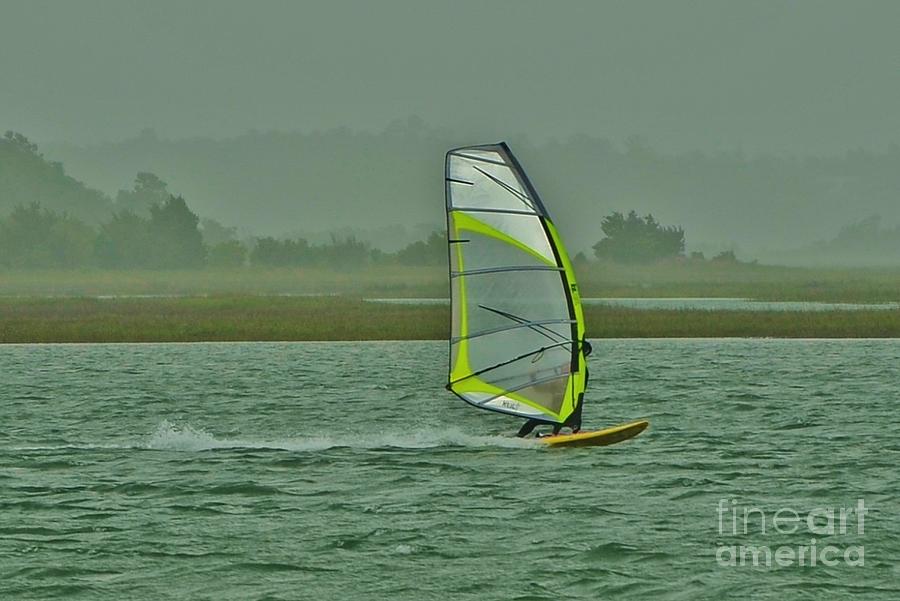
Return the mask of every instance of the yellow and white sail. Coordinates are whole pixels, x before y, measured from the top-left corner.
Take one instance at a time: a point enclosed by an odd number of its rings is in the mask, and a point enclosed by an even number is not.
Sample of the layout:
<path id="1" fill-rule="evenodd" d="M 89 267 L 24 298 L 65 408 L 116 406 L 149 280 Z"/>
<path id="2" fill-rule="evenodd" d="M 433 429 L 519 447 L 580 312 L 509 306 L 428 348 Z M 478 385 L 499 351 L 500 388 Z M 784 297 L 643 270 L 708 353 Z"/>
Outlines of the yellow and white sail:
<path id="1" fill-rule="evenodd" d="M 506 143 L 453 149 L 446 156 L 445 174 L 452 314 L 448 389 L 471 404 L 481 408 L 553 422 L 562 422 L 571 414 L 585 386 L 585 360 L 582 349 L 584 322 L 579 294 L 570 260 L 544 205 Z"/>

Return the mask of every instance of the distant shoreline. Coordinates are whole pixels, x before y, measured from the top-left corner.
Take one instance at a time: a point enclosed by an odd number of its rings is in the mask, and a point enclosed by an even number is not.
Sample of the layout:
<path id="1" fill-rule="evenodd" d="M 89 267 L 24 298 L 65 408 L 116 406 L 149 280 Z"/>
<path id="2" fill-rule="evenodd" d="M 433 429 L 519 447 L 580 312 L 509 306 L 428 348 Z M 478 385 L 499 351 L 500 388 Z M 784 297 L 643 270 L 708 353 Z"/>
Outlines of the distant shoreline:
<path id="1" fill-rule="evenodd" d="M 266 296 L 244 295 L 123 298 L 0 297 L 0 343 L 91 343 L 259 341 L 447 340 L 450 315 L 447 305 L 367 302 L 357 297 Z M 762 337 L 785 338 L 900 338 L 900 309 L 813 311 L 757 311 L 689 309 L 640 309 L 600 305 L 585 305 L 587 333 L 590 338 L 744 338 Z"/>

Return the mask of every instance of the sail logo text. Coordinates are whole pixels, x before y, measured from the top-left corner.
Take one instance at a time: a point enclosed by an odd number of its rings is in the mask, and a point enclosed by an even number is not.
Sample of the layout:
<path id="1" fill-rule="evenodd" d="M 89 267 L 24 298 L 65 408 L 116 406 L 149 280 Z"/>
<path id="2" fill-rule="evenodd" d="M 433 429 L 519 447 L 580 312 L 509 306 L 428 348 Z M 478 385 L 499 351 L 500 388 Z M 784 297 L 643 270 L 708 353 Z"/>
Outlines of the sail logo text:
<path id="1" fill-rule="evenodd" d="M 756 567 L 814 567 L 818 565 L 832 567 L 841 563 L 853 567 L 863 567 L 865 560 L 865 550 L 862 544 L 841 545 L 836 543 L 850 542 L 837 537 L 847 537 L 857 543 L 865 533 L 865 518 L 870 509 L 861 498 L 854 507 L 821 507 L 802 512 L 789 507 L 784 507 L 768 512 L 758 507 L 740 506 L 736 499 L 720 499 L 716 508 L 718 532 L 719 537 L 733 538 L 749 535 L 768 537 L 802 536 L 801 544 L 761 545 L 727 544 L 719 540 L 716 551 L 716 562 L 723 567 L 751 566 Z"/>

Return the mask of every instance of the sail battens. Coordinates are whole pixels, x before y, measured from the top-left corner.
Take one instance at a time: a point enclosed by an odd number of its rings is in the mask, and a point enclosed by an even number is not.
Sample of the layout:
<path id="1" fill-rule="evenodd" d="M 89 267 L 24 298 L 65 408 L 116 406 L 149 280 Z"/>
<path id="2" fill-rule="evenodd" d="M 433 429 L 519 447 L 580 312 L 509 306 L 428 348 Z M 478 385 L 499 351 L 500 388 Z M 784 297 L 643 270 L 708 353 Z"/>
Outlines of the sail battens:
<path id="1" fill-rule="evenodd" d="M 516 215 L 525 215 L 537 217 L 539 214 L 534 211 L 528 211 L 508 209 L 502 209 L 478 207 L 453 207 L 447 210 L 451 212 L 461 212 L 484 213 L 492 213 Z"/>
<path id="2" fill-rule="evenodd" d="M 568 374 L 564 375 L 559 375 L 549 376 L 534 380 L 530 380 L 524 384 L 518 386 L 504 391 L 482 401 L 477 404 L 484 405 L 498 398 L 512 394 L 528 388 L 537 386 L 566 378 L 568 378 Z"/>
<path id="3" fill-rule="evenodd" d="M 575 320 L 557 319 L 551 320 L 527 321 L 510 325 L 479 331 L 465 336 L 455 337 L 451 337 L 451 343 L 460 342 L 517 329 L 522 328 L 536 328 L 552 324 L 574 324 Z"/>
<path id="4" fill-rule="evenodd" d="M 478 161 L 498 165 L 506 165 L 506 163 L 498 160 L 494 160 L 483 157 L 479 157 L 461 153 L 450 152 L 455 156 L 469 160 Z"/>
<path id="5" fill-rule="evenodd" d="M 449 382 L 450 387 L 451 386 L 467 379 L 485 374 L 495 370 L 525 359 L 536 356 L 551 349 L 571 345 L 569 340 L 552 345 L 546 346 L 540 348 L 518 356 L 506 361 L 482 369 L 478 371 L 464 376 L 457 380 Z"/>
<path id="6" fill-rule="evenodd" d="M 534 210 L 534 207 L 529 198 L 525 195 L 519 192 L 507 183 L 485 171 L 476 166 L 475 165 L 474 169 L 505 190 L 517 198 L 530 209 Z"/>
<path id="7" fill-rule="evenodd" d="M 517 266 L 509 266 L 475 269 L 450 273 L 451 277 L 458 277 L 471 275 L 490 274 L 509 272 L 528 271 L 563 271 L 562 268 L 543 265 L 519 265 Z"/>
<path id="8" fill-rule="evenodd" d="M 571 262 L 540 197 L 505 143 L 452 149 L 446 156 L 445 185 L 450 267 L 451 326 L 448 389 L 475 407 L 523 417 L 536 417 L 553 422 L 563 422 L 572 413 L 585 386 L 584 362 L 580 343 L 584 336 L 583 315 Z"/>
<path id="9" fill-rule="evenodd" d="M 525 318 L 491 307 L 485 305 L 479 304 L 480 308 L 490 311 L 498 315 L 502 316 L 519 324 L 529 325 L 536 332 L 542 336 L 549 339 L 554 342 L 563 340 L 567 340 L 567 337 L 543 325 L 531 323 Z"/>

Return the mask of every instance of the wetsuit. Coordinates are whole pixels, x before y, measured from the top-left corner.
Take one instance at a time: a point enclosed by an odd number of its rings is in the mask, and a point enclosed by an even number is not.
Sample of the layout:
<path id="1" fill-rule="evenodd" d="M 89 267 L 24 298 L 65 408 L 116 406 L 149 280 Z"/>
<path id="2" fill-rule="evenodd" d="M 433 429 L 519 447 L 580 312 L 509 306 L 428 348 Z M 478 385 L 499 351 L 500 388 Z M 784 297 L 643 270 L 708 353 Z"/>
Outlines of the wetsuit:
<path id="1" fill-rule="evenodd" d="M 518 437 L 523 437 L 527 436 L 538 426 L 544 424 L 554 424 L 554 428 L 558 425 L 553 422 L 532 418 L 526 421 L 519 430 L 516 435 Z"/>
<path id="2" fill-rule="evenodd" d="M 583 392 L 579 396 L 578 402 L 575 409 L 563 423 L 559 423 L 533 418 L 527 420 L 516 434 L 517 437 L 523 437 L 527 436 L 537 427 L 544 424 L 552 425 L 552 435 L 558 434 L 562 427 L 570 427 L 575 434 L 580 430 L 581 425 L 583 402 Z"/>

